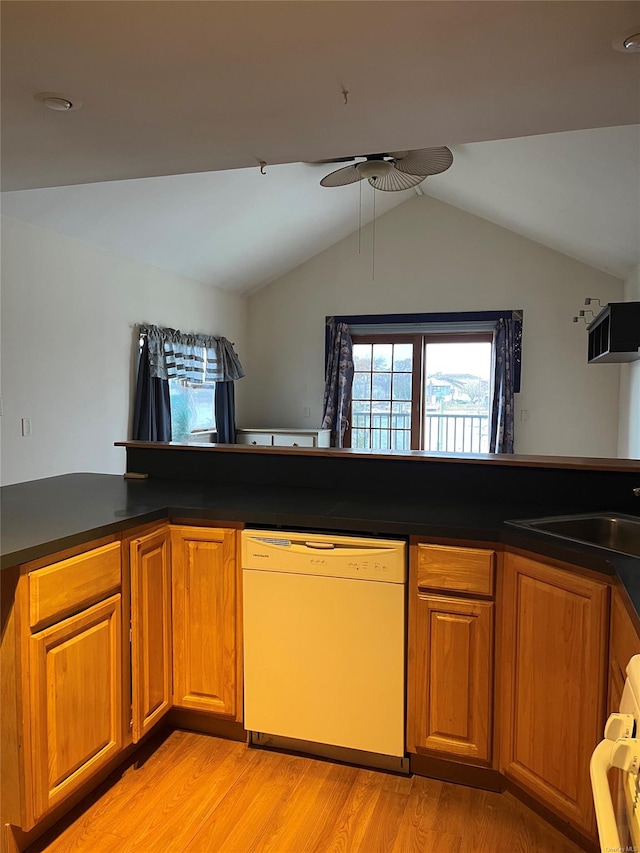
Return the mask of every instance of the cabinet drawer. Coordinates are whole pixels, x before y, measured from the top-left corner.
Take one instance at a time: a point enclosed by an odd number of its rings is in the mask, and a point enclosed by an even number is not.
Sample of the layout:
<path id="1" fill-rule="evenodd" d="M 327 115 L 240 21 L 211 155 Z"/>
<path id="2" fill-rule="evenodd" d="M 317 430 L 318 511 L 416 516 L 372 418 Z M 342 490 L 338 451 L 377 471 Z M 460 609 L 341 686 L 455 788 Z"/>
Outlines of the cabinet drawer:
<path id="1" fill-rule="evenodd" d="M 315 435 L 295 434 L 279 434 L 275 433 L 273 437 L 273 444 L 280 447 L 289 446 L 311 447 L 315 446 Z"/>
<path id="2" fill-rule="evenodd" d="M 424 544 L 417 544 L 417 582 L 419 587 L 452 591 L 470 592 L 481 595 L 492 595 L 494 590 L 494 574 L 495 554 L 494 550 Z"/>
<path id="3" fill-rule="evenodd" d="M 29 573 L 29 619 L 31 627 L 36 627 L 52 619 L 68 615 L 109 595 L 120 587 L 121 577 L 120 542 L 115 542 Z"/>
<path id="4" fill-rule="evenodd" d="M 236 443 L 248 445 L 269 446 L 273 444 L 273 433 L 255 432 L 242 432 L 238 431 L 236 435 Z"/>

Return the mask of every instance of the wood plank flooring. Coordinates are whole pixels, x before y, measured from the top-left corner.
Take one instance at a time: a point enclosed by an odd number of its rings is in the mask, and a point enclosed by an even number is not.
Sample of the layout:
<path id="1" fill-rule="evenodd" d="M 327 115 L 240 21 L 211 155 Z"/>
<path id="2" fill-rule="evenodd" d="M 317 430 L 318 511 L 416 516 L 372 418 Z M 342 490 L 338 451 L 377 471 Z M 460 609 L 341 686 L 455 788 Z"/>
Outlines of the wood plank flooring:
<path id="1" fill-rule="evenodd" d="M 407 778 L 285 754 L 249 749 L 243 744 L 182 730 L 152 740 L 139 760 L 114 781 L 105 784 L 57 827 L 29 848 L 29 853 L 216 853 L 504 853 L 578 853 L 579 849 L 512 797 L 418 777 Z"/>

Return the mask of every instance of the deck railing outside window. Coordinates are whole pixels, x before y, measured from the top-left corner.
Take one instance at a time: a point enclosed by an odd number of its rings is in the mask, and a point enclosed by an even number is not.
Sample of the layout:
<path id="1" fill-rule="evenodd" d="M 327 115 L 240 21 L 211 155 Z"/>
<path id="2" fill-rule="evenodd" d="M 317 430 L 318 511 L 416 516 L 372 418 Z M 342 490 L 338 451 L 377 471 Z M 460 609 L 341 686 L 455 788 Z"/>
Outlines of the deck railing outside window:
<path id="1" fill-rule="evenodd" d="M 488 416 L 476 414 L 438 414 L 426 414 L 423 449 L 431 452 L 488 453 Z M 405 413 L 385 413 L 371 412 L 353 414 L 351 446 L 358 449 L 387 450 L 410 450 L 410 415 Z"/>

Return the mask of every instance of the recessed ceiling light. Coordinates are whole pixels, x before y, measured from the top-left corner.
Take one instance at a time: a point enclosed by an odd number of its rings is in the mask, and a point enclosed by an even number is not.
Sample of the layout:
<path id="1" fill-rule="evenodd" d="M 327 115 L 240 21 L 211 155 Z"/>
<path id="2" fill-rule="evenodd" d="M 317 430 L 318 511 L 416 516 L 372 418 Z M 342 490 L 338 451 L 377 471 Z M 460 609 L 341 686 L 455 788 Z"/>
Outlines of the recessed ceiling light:
<path id="1" fill-rule="evenodd" d="M 68 112 L 78 110 L 81 106 L 81 102 L 76 100 L 72 100 L 63 94 L 55 92 L 44 92 L 36 95 L 35 99 L 51 110 Z"/>
<path id="2" fill-rule="evenodd" d="M 636 52 L 640 51 L 640 33 L 637 33 L 626 38 L 623 43 L 625 50 L 630 51 Z"/>
<path id="3" fill-rule="evenodd" d="M 629 29 L 623 34 L 614 39 L 612 43 L 613 48 L 617 51 L 628 54 L 640 52 L 640 25 L 636 26 L 629 35 Z"/>

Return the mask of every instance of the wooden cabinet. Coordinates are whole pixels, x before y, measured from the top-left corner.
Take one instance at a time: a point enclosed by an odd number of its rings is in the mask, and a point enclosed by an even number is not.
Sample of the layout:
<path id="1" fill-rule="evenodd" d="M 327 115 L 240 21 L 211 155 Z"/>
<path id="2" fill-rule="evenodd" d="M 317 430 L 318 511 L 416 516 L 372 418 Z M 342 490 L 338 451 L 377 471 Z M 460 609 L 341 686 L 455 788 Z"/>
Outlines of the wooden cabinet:
<path id="1" fill-rule="evenodd" d="M 330 429 L 266 429 L 237 429 L 236 434 L 236 443 L 256 446 L 297 447 L 330 447 Z"/>
<path id="2" fill-rule="evenodd" d="M 505 559 L 502 648 L 501 771 L 580 830 L 593 834 L 595 827 L 589 775 L 589 760 L 594 747 L 602 737 L 604 718 L 609 587 L 603 583 L 517 554 L 506 554 Z"/>
<path id="3" fill-rule="evenodd" d="M 492 679 L 493 602 L 419 595 L 416 607 L 416 666 L 412 745 L 468 759 L 487 761 L 491 759 Z"/>
<path id="4" fill-rule="evenodd" d="M 44 558 L 3 573 L 2 698 L 2 765 L 3 783 L 2 822 L 30 830 L 42 816 L 47 815 L 115 759 L 123 746 L 124 719 L 122 695 L 122 610 L 120 542 L 108 537 L 95 547 L 70 549 L 53 562 Z"/>
<path id="5" fill-rule="evenodd" d="M 129 542 L 131 595 L 131 617 L 132 723 L 134 743 L 139 741 L 171 707 L 172 695 L 171 589 L 171 568 L 169 527 L 165 527 Z"/>
<path id="6" fill-rule="evenodd" d="M 120 751 L 122 744 L 121 693 L 121 598 L 119 594 L 32 635 L 29 640 L 32 759 L 34 818 L 38 818 L 55 806 L 81 785 Z"/>
<path id="7" fill-rule="evenodd" d="M 626 677 L 626 666 L 633 655 L 640 654 L 640 638 L 625 605 L 624 596 L 627 594 L 615 588 L 612 593 L 611 604 L 609 669 L 608 714 L 618 710 Z"/>
<path id="8" fill-rule="evenodd" d="M 617 363 L 634 361 L 640 358 L 640 302 L 610 303 L 604 306 L 588 327 L 588 363 L 612 362 Z"/>
<path id="9" fill-rule="evenodd" d="M 239 717 L 240 705 L 238 698 L 238 656 L 241 649 L 236 637 L 239 590 L 236 560 L 236 538 L 234 530 L 180 526 L 171 526 L 171 537 L 173 579 L 172 584 L 173 611 L 173 702 L 179 707 L 218 714 L 233 718 Z"/>
<path id="10" fill-rule="evenodd" d="M 408 751 L 416 753 L 428 753 L 473 764 L 490 765 L 492 759 L 494 603 L 491 597 L 494 589 L 495 555 L 494 550 L 436 545 L 412 541 L 410 575 L 408 703 Z"/>
<path id="11" fill-rule="evenodd" d="M 608 687 L 607 715 L 618 711 L 626 678 L 626 666 L 633 655 L 640 654 L 640 638 L 624 602 L 625 592 L 614 588 L 612 591 L 611 604 Z M 622 787 L 624 775 L 621 770 L 613 768 L 609 773 L 609 779 L 614 803 L 618 803 L 622 793 Z"/>

